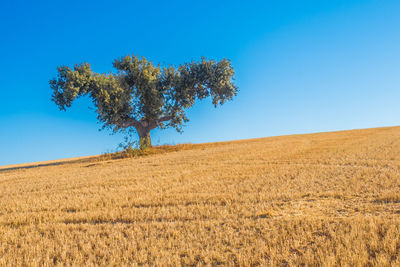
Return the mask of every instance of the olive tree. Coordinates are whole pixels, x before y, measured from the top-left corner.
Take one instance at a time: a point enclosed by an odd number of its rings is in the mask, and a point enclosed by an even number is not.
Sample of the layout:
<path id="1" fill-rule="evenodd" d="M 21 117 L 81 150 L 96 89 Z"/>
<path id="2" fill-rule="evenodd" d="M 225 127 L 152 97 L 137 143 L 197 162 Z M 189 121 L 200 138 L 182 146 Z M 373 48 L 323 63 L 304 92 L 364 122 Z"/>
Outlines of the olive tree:
<path id="1" fill-rule="evenodd" d="M 203 99 L 210 96 L 215 107 L 221 105 L 235 96 L 238 90 L 233 82 L 234 70 L 229 60 L 225 59 L 218 61 L 202 58 L 199 62 L 194 61 L 177 66 L 166 66 L 156 65 L 142 57 L 128 55 L 114 60 L 113 65 L 116 71 L 106 74 L 100 74 L 92 71 L 89 63 L 76 64 L 73 68 L 66 66 L 58 66 L 57 71 L 57 77 L 49 81 L 51 89 L 53 90 L 52 99 L 62 111 L 67 109 L 77 97 L 88 95 L 96 108 L 98 120 L 103 123 L 103 128 L 109 128 L 114 132 L 122 132 L 134 129 L 139 136 L 141 148 L 151 146 L 150 133 L 152 129 L 159 128 L 163 129 L 172 127 L 181 132 L 183 123 L 189 121 L 184 111 L 193 105 L 197 99 Z"/>

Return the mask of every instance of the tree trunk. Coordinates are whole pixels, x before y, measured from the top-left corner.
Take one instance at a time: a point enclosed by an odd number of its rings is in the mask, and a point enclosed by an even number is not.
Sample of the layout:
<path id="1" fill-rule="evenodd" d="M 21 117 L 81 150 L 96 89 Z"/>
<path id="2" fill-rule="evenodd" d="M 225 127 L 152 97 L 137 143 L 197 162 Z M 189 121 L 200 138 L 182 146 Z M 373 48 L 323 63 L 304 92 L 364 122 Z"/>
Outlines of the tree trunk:
<path id="1" fill-rule="evenodd" d="M 137 131 L 140 139 L 139 141 L 140 147 L 140 149 L 144 149 L 150 147 L 151 147 L 150 129 L 146 128 L 137 128 Z"/>

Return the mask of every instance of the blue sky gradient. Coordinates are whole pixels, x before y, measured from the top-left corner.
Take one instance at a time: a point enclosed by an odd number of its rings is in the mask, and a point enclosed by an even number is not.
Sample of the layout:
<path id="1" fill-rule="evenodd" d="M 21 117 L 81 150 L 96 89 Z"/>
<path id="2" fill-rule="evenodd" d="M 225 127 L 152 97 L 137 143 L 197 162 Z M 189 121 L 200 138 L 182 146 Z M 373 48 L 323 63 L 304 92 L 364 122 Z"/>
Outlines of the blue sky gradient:
<path id="1" fill-rule="evenodd" d="M 111 72 L 113 58 L 133 53 L 143 56 L 157 63 L 178 64 L 203 57 L 219 59 L 229 57 L 236 71 L 236 82 L 240 90 L 235 100 L 215 109 L 208 98 L 187 111 L 190 120 L 181 135 L 172 129 L 152 132 L 152 144 L 168 144 L 208 142 L 301 133 L 399 125 L 400 117 L 400 48 L 400 2 L 388 0 L 282 1 L 154 1 L 150 3 L 142 1 L 3 1 L 0 5 L 0 93 L 0 165 L 91 155 L 113 151 L 123 139 L 121 135 L 110 135 L 110 131 L 101 131 L 89 99 L 78 99 L 67 112 L 60 112 L 51 100 L 51 90 L 48 85 L 48 80 L 55 77 L 57 65 L 71 65 L 88 61 L 96 72 Z"/>

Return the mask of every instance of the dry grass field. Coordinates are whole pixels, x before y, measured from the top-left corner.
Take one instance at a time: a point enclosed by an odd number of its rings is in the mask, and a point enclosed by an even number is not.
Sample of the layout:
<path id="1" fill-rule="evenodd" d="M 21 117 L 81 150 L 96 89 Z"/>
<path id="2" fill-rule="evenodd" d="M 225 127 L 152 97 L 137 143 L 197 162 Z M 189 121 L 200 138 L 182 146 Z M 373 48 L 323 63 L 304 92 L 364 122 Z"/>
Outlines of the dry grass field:
<path id="1" fill-rule="evenodd" d="M 35 266 L 68 265 L 136 266 L 140 265 L 169 266 L 183 265 L 188 266 L 302 266 L 400 266 L 400 127 L 370 129 L 266 138 L 209 144 L 182 146 L 170 152 L 125 159 L 103 159 L 69 162 L 33 168 L 15 168 L 5 167 L 0 172 L 0 266 L 13 265 Z"/>

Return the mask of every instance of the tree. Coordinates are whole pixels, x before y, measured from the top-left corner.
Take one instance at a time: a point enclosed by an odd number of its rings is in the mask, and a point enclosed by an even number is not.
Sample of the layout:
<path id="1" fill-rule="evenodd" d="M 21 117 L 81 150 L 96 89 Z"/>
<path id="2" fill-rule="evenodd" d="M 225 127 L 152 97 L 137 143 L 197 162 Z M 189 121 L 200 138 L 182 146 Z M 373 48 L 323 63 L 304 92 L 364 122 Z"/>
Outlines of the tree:
<path id="1" fill-rule="evenodd" d="M 184 111 L 193 105 L 196 99 L 202 99 L 211 96 L 214 107 L 224 104 L 226 100 L 231 100 L 238 90 L 233 82 L 234 70 L 229 60 L 223 59 L 219 61 L 202 59 L 198 62 L 194 62 L 183 64 L 177 67 L 172 66 L 162 67 L 143 58 L 128 55 L 114 60 L 113 65 L 117 72 L 106 74 L 94 73 L 89 63 L 75 64 L 73 69 L 67 66 L 59 66 L 57 77 L 49 81 L 50 86 L 53 91 L 52 99 L 62 111 L 67 109 L 77 97 L 87 95 L 91 98 L 96 109 L 98 120 L 103 123 L 103 128 L 109 128 L 114 132 L 122 132 L 135 129 L 140 139 L 140 148 L 151 146 L 150 133 L 152 129 L 159 128 L 163 129 L 172 127 L 181 132 L 183 123 L 188 121 Z"/>

